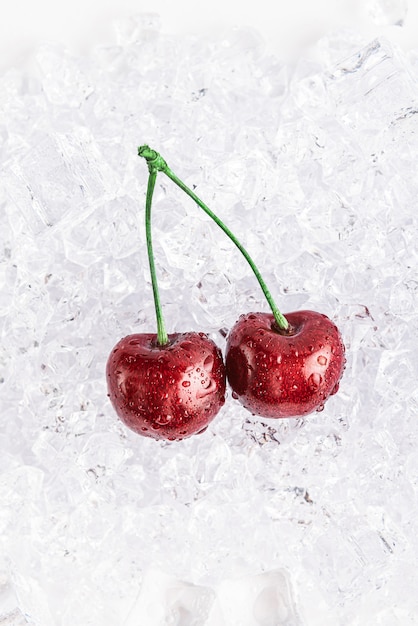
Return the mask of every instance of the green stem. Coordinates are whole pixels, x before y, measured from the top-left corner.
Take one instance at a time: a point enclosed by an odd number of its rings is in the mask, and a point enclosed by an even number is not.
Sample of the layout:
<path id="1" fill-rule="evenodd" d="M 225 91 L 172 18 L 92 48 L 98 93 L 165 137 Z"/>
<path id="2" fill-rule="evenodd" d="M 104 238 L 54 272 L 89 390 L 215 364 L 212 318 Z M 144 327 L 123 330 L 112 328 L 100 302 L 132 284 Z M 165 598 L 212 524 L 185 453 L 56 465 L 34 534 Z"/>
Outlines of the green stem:
<path id="1" fill-rule="evenodd" d="M 287 320 L 278 309 L 259 271 L 254 262 L 246 250 L 235 236 L 223 222 L 204 204 L 202 200 L 175 175 L 161 156 L 155 151 L 145 145 L 138 148 L 138 155 L 145 158 L 150 172 L 155 169 L 164 173 L 179 187 L 190 197 L 194 200 L 201 209 L 220 227 L 236 246 L 240 251 L 249 264 L 258 281 L 272 312 L 279 330 L 288 332 L 289 324 Z"/>
<path id="2" fill-rule="evenodd" d="M 149 171 L 148 184 L 146 198 L 146 213 L 145 217 L 146 235 L 147 249 L 152 285 L 157 325 L 157 341 L 160 346 L 164 346 L 168 343 L 168 339 L 163 318 L 155 267 L 155 266 L 152 242 L 151 225 L 151 211 L 153 194 L 158 171 L 156 167 L 150 166 Z"/>

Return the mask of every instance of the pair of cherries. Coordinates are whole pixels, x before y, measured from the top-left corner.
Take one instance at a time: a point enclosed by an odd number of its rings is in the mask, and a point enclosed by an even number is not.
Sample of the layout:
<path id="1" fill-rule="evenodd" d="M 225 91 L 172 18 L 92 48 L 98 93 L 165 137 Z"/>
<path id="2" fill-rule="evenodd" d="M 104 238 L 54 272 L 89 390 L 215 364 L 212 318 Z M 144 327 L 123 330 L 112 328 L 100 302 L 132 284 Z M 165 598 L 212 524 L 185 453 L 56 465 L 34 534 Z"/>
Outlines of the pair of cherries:
<path id="1" fill-rule="evenodd" d="M 282 315 L 276 306 L 257 268 L 247 252 L 233 234 L 222 222 L 171 170 L 159 154 L 147 146 L 141 146 L 137 153 L 146 159 L 149 171 L 145 218 L 148 254 L 157 322 L 157 334 L 144 333 L 128 335 L 117 343 L 109 357 L 106 369 L 109 397 L 120 419 L 131 429 L 141 435 L 158 439 L 179 440 L 204 431 L 225 403 L 226 379 L 232 389 L 232 396 L 255 415 L 270 418 L 285 418 L 302 416 L 323 408 L 325 401 L 337 391 L 345 364 L 345 349 L 339 330 L 327 316 L 310 310 L 299 311 Z M 271 308 L 271 313 L 249 313 L 240 317 L 229 333 L 226 346 L 225 365 L 220 349 L 206 334 L 193 332 L 167 334 L 163 319 L 152 248 L 151 225 L 152 200 L 157 174 L 162 171 L 202 208 L 232 240 L 250 264 Z"/>

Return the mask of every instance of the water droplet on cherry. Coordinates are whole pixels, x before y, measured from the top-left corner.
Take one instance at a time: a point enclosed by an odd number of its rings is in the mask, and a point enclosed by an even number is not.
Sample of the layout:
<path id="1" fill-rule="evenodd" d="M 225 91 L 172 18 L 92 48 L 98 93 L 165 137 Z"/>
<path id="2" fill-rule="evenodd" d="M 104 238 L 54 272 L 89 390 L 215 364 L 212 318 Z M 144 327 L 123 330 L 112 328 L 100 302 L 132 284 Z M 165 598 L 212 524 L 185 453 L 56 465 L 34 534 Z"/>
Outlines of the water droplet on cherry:
<path id="1" fill-rule="evenodd" d="M 205 359 L 203 363 L 203 365 L 204 369 L 208 372 L 211 372 L 213 368 L 214 363 L 214 359 L 212 355 L 208 355 Z"/>
<path id="2" fill-rule="evenodd" d="M 210 378 L 206 384 L 205 385 L 205 381 L 202 381 L 202 385 L 204 385 L 203 389 L 199 390 L 196 391 L 196 396 L 199 400 L 200 399 L 216 391 L 217 387 L 215 381 L 211 379 Z"/>
<path id="3" fill-rule="evenodd" d="M 319 373 L 315 372 L 310 375 L 308 379 L 308 383 L 312 390 L 317 390 L 321 384 L 322 380 L 322 376 Z"/>
<path id="4" fill-rule="evenodd" d="M 336 383 L 332 390 L 331 389 L 330 395 L 334 395 L 338 392 L 340 385 L 339 383 Z"/>
<path id="5" fill-rule="evenodd" d="M 190 387 L 191 384 L 190 381 L 188 381 L 186 380 L 182 382 L 182 386 L 186 388 L 186 387 Z"/>
<path id="6" fill-rule="evenodd" d="M 163 415 L 158 416 L 155 421 L 161 426 L 167 425 L 172 419 L 172 415 L 168 414 L 167 415 L 161 414 Z"/>
<path id="7" fill-rule="evenodd" d="M 317 357 L 317 360 L 318 364 L 322 366 L 326 366 L 327 364 L 327 358 L 325 356 L 321 355 Z"/>

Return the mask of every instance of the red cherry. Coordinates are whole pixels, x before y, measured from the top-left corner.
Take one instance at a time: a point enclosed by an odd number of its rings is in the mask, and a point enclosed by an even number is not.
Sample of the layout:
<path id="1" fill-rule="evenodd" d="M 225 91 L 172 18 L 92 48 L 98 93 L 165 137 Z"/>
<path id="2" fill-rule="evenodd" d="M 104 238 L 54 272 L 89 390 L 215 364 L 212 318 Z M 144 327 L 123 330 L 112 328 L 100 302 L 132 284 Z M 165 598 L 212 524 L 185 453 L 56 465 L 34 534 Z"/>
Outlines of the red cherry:
<path id="1" fill-rule="evenodd" d="M 117 343 L 108 359 L 106 370 L 109 394 L 110 399 L 120 419 L 131 429 L 141 435 L 158 439 L 180 440 L 194 434 L 203 432 L 225 402 L 225 390 L 226 382 L 225 369 L 220 349 L 203 333 L 168 334 L 168 344 L 159 346 L 156 334 L 133 334 L 122 339 Z"/>
<path id="2" fill-rule="evenodd" d="M 264 313 L 252 313 L 241 316 L 230 332 L 227 342 L 226 353 L 226 369 L 228 381 L 233 390 L 233 395 L 253 414 L 269 418 L 280 418 L 302 416 L 317 410 L 321 410 L 328 397 L 336 392 L 345 366 L 345 348 L 339 331 L 327 316 L 316 312 L 306 310 L 285 314 L 290 326 L 287 332 L 279 330 L 272 314 Z"/>

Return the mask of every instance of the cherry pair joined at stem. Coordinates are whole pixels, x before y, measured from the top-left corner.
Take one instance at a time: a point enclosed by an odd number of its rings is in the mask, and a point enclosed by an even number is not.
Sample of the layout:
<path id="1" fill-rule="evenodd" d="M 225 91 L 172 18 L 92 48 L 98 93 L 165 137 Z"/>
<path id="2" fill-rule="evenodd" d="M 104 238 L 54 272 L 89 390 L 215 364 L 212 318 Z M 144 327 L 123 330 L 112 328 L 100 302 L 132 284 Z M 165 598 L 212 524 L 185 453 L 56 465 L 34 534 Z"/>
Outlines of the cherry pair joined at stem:
<path id="1" fill-rule="evenodd" d="M 107 362 L 107 378 L 110 399 L 119 417 L 128 427 L 142 435 L 160 439 L 181 439 L 204 431 L 225 402 L 226 377 L 233 391 L 232 396 L 255 415 L 271 418 L 293 417 L 305 415 L 315 410 L 321 410 L 329 396 L 337 391 L 345 363 L 345 349 L 339 330 L 325 315 L 311 311 L 300 311 L 283 315 L 277 307 L 261 275 L 249 254 L 231 231 L 171 170 L 159 154 L 145 145 L 138 149 L 138 155 L 146 159 L 149 171 L 145 215 L 147 247 L 157 323 L 157 334 L 137 334 L 124 337 L 114 348 Z M 252 313 L 241 316 L 230 332 L 227 339 L 225 366 L 219 348 L 203 333 L 194 332 L 167 334 L 162 313 L 152 245 L 151 224 L 152 199 L 158 172 L 163 172 L 195 202 L 229 237 L 247 260 L 257 279 L 271 309 L 271 313 Z"/>

